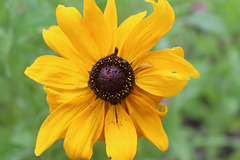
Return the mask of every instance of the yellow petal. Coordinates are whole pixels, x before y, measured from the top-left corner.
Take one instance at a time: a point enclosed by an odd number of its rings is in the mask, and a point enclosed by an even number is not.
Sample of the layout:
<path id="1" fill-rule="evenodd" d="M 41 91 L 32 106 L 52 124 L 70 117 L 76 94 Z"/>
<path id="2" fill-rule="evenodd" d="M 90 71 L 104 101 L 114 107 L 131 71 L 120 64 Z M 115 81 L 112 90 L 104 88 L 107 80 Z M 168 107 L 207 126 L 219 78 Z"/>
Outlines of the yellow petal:
<path id="1" fill-rule="evenodd" d="M 140 88 L 136 85 L 135 84 L 134 89 L 135 91 L 140 92 L 145 95 L 146 98 L 149 98 L 155 102 L 155 106 L 152 106 L 156 109 L 158 104 L 163 100 L 163 97 L 157 96 L 149 93 Z"/>
<path id="2" fill-rule="evenodd" d="M 121 105 L 125 111 L 129 114 L 128 108 L 126 103 L 125 100 L 122 100 L 121 103 Z M 139 126 L 134 125 L 134 126 L 136 130 L 137 135 L 137 139 L 141 138 L 142 136 L 143 135 L 139 132 L 137 131 L 141 130 L 137 127 Z"/>
<path id="3" fill-rule="evenodd" d="M 187 77 L 190 78 L 190 77 L 195 78 L 199 78 L 199 72 L 188 62 L 183 58 L 181 58 L 183 57 L 176 55 L 180 53 L 174 53 L 169 51 L 169 49 L 166 49 L 166 50 L 150 52 L 145 54 L 137 59 L 134 63 L 134 66 L 138 67 L 143 66 L 152 66 L 157 68 L 169 70 L 169 71 L 178 73 Z M 177 51 L 181 49 L 173 49 L 174 52 L 174 50 Z"/>
<path id="4" fill-rule="evenodd" d="M 89 159 L 91 158 L 93 152 L 92 149 L 93 146 L 100 136 L 101 133 L 103 128 L 104 123 L 105 109 L 105 103 L 103 100 L 99 99 L 94 102 L 94 103 L 90 104 L 87 108 L 77 115 L 73 122 L 71 124 L 69 128 L 65 137 L 64 144 L 64 148 L 69 158 L 74 159 L 78 158 Z"/>
<path id="5" fill-rule="evenodd" d="M 71 101 L 78 97 L 83 96 L 88 94 L 92 94 L 92 97 L 94 97 L 94 95 L 90 88 L 88 87 L 84 88 L 80 88 L 69 90 L 58 90 L 48 86 L 44 86 L 44 89 L 47 94 L 47 95 L 46 99 L 48 104 L 50 108 L 50 112 L 52 112 L 57 108 L 64 103 L 70 102 Z"/>
<path id="6" fill-rule="evenodd" d="M 91 64 L 89 64 L 89 61 L 83 61 L 82 59 L 82 55 L 80 54 L 84 54 L 82 52 L 78 52 L 73 46 L 69 40 L 66 36 L 58 26 L 52 26 L 47 30 L 43 29 L 42 34 L 45 41 L 48 46 L 53 50 L 60 55 L 65 58 L 76 62 L 76 64 L 86 65 L 87 68 L 90 68 Z"/>
<path id="7" fill-rule="evenodd" d="M 178 73 L 174 73 L 170 71 L 162 69 L 154 68 L 142 68 L 135 72 L 136 78 L 136 85 L 142 89 L 154 95 L 162 97 L 170 97 L 175 95 L 181 91 L 189 80 L 190 79 Z"/>
<path id="8" fill-rule="evenodd" d="M 167 106 L 164 104 L 158 104 L 157 108 L 158 108 L 159 111 L 158 114 L 161 119 L 166 116 L 166 115 L 168 111 Z"/>
<path id="9" fill-rule="evenodd" d="M 150 105 L 152 108 L 152 112 L 156 112 L 159 116 L 161 118 L 165 117 L 167 113 L 168 109 L 167 111 L 167 106 L 164 104 L 160 104 L 161 101 L 162 103 L 163 97 L 158 97 L 160 96 L 153 95 L 143 90 L 137 86 L 134 86 L 134 90 L 136 91 L 131 92 L 141 97 L 145 101 L 149 104 L 152 104 Z"/>
<path id="10" fill-rule="evenodd" d="M 154 1 L 156 0 L 146 0 L 144 1 L 152 3 L 153 9 L 155 10 L 157 6 L 157 2 Z"/>
<path id="11" fill-rule="evenodd" d="M 171 52 L 183 58 L 184 58 L 184 49 L 183 51 L 182 47 L 173 47 L 175 48 L 167 49 L 162 50 L 165 52 Z"/>
<path id="12" fill-rule="evenodd" d="M 73 119 L 76 114 L 86 107 L 86 103 L 87 105 L 93 97 L 91 96 L 93 95 L 85 95 L 87 96 L 82 96 L 68 103 L 65 103 L 53 111 L 47 118 L 42 125 L 39 131 L 36 144 L 35 153 L 38 157 L 40 155 L 57 140 L 61 138 L 64 138 L 67 130 Z"/>
<path id="13" fill-rule="evenodd" d="M 76 66 L 75 63 L 60 57 L 48 55 L 38 57 L 32 65 L 26 69 L 24 73 L 29 77 L 39 83 L 53 87 L 58 88 L 66 89 L 83 88 L 87 87 L 88 75 L 87 71 Z"/>
<path id="14" fill-rule="evenodd" d="M 109 28 L 111 27 L 106 21 L 106 20 L 98 6 L 96 4 L 94 0 L 85 0 L 84 3 L 84 18 L 87 27 L 91 33 L 91 35 L 95 41 L 98 47 L 101 54 L 102 58 L 104 57 L 108 54 L 113 52 L 114 51 L 110 51 L 110 49 L 112 41 L 112 30 Z"/>
<path id="15" fill-rule="evenodd" d="M 143 100 L 145 96 L 140 97 L 140 96 L 133 93 L 128 96 L 126 100 L 126 103 L 128 107 L 129 111 L 129 113 L 134 123 L 140 130 L 139 132 L 156 146 L 161 150 L 164 152 L 168 149 L 168 138 L 163 128 L 161 120 L 157 113 L 152 111 L 153 109 L 154 108 L 150 104 Z"/>
<path id="16" fill-rule="evenodd" d="M 112 28 L 117 28 L 117 12 L 116 7 L 115 0 L 108 0 L 107 3 L 104 13 L 104 17 L 106 18 L 107 22 L 109 22 L 111 24 Z"/>
<path id="17" fill-rule="evenodd" d="M 108 154 L 109 159 L 114 160 L 132 160 L 134 157 L 136 153 L 137 147 L 137 136 L 136 131 L 131 119 L 124 109 L 119 105 L 112 105 L 109 110 L 106 116 L 105 125 L 105 137 L 107 156 Z"/>
<path id="18" fill-rule="evenodd" d="M 146 16 L 147 12 L 146 11 L 135 15 L 133 15 L 128 18 L 121 24 L 117 30 L 117 39 L 116 46 L 119 50 L 119 56 L 121 56 L 121 53 L 122 47 L 126 40 L 129 35 L 135 26 Z"/>
<path id="19" fill-rule="evenodd" d="M 87 60 L 93 65 L 101 58 L 100 53 L 98 48 L 95 42 L 91 36 L 91 34 L 88 29 L 81 15 L 77 9 L 73 7 L 66 7 L 62 5 L 58 5 L 56 13 L 58 25 L 71 42 L 78 52 L 82 53 L 83 59 Z"/>
<path id="20" fill-rule="evenodd" d="M 133 91 L 132 90 L 132 94 L 137 96 L 140 97 L 141 97 L 141 99 L 147 103 L 150 108 L 148 108 L 152 111 L 150 112 L 154 112 L 159 115 L 160 118 L 163 118 L 167 113 L 167 106 L 165 105 L 161 105 L 159 100 L 158 103 L 156 103 L 156 97 L 142 90 L 137 87 L 138 88 Z M 162 96 L 161 99 L 163 99 Z M 159 97 L 158 100 L 160 99 Z"/>
<path id="21" fill-rule="evenodd" d="M 112 105 L 111 106 L 110 102 L 105 101 L 105 118 L 108 111 Z M 103 128 L 101 135 L 100 134 L 99 140 L 106 142 L 105 141 L 105 135 L 104 130 Z M 104 125 L 104 127 L 105 127 L 105 126 Z"/>
<path id="22" fill-rule="evenodd" d="M 116 46 L 116 42 L 117 26 L 117 12 L 116 7 L 115 0 L 108 0 L 107 3 L 104 13 L 104 17 L 106 20 L 106 21 L 110 27 L 112 34 L 112 38 L 111 42 L 110 53 L 111 51 L 113 52 Z"/>
<path id="23" fill-rule="evenodd" d="M 122 49 L 121 53 L 123 58 L 130 62 L 131 62 L 139 56 L 148 51 L 155 45 L 160 38 L 170 30 L 174 23 L 175 17 L 174 12 L 167 0 L 159 0 L 157 5 L 153 8 L 155 8 L 152 14 L 150 15 L 139 23 L 137 25 L 130 34 L 127 39 Z"/>

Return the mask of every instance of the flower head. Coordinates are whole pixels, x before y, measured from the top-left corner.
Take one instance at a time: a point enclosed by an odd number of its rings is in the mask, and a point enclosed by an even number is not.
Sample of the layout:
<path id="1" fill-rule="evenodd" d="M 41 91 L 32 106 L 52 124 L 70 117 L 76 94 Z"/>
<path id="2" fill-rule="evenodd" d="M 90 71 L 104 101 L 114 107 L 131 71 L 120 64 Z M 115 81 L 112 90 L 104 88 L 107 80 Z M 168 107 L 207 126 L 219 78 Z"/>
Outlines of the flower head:
<path id="1" fill-rule="evenodd" d="M 36 144 L 35 154 L 39 156 L 58 139 L 64 138 L 64 148 L 68 156 L 72 159 L 79 158 L 90 159 L 92 155 L 92 148 L 97 140 L 101 140 L 105 141 L 107 154 L 109 159 L 118 160 L 134 159 L 137 147 L 137 139 L 142 136 L 146 137 L 149 140 L 161 150 L 166 151 L 168 147 L 168 139 L 162 125 L 161 120 L 167 113 L 166 105 L 157 105 L 162 101 L 163 97 L 170 97 L 175 95 L 182 90 L 190 78 L 198 78 L 200 73 L 189 63 L 184 58 L 183 49 L 180 47 L 158 51 L 148 52 L 156 43 L 160 38 L 170 30 L 174 22 L 174 12 L 167 0 L 159 0 L 156 2 L 153 0 L 146 0 L 152 3 L 154 10 L 147 18 L 145 12 L 134 15 L 125 20 L 120 26 L 117 26 L 117 15 L 116 11 L 115 0 L 108 0 L 104 15 L 93 0 L 84 0 L 83 18 L 76 8 L 59 5 L 56 12 L 57 20 L 59 26 L 52 26 L 47 30 L 43 30 L 43 38 L 48 46 L 61 56 L 45 55 L 37 58 L 33 64 L 25 70 L 25 74 L 32 79 L 44 85 L 44 89 L 47 94 L 47 101 L 49 105 L 51 113 L 44 122 L 39 131 Z"/>

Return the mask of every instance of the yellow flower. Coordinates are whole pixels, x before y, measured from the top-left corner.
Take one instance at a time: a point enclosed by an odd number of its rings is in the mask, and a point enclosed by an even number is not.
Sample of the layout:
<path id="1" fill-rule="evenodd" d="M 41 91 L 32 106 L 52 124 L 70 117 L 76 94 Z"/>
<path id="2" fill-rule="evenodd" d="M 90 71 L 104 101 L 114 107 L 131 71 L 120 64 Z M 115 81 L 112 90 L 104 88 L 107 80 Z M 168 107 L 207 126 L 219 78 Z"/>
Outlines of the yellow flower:
<path id="1" fill-rule="evenodd" d="M 110 160 L 126 160 L 133 159 L 136 153 L 138 137 L 144 136 L 163 152 L 167 150 L 168 146 L 168 139 L 162 125 L 161 120 L 167 113 L 167 109 L 165 105 L 157 106 L 163 97 L 168 97 L 173 96 L 182 90 L 190 78 L 198 78 L 199 74 L 197 70 L 183 58 L 183 49 L 180 47 L 158 51 L 148 52 L 156 43 L 160 38 L 170 30 L 174 22 L 175 16 L 173 10 L 167 0 L 159 0 L 156 2 L 153 0 L 146 0 L 152 3 L 154 10 L 149 16 L 145 18 L 146 12 L 139 13 L 128 18 L 118 27 L 115 0 L 108 0 L 106 8 L 103 15 L 94 0 L 85 0 L 83 13 L 84 17 L 78 12 L 76 8 L 59 5 L 56 12 L 57 20 L 59 26 L 52 26 L 47 30 L 43 30 L 43 37 L 48 46 L 61 56 L 45 55 L 38 58 L 31 66 L 26 69 L 25 74 L 32 79 L 39 83 L 43 84 L 47 95 L 47 101 L 50 107 L 51 114 L 47 118 L 42 125 L 39 131 L 36 144 L 35 153 L 38 157 L 58 139 L 64 138 L 64 148 L 68 157 L 72 159 L 81 158 L 86 159 L 90 159 L 93 153 L 92 148 L 97 140 L 101 140 L 105 141 L 107 154 Z"/>

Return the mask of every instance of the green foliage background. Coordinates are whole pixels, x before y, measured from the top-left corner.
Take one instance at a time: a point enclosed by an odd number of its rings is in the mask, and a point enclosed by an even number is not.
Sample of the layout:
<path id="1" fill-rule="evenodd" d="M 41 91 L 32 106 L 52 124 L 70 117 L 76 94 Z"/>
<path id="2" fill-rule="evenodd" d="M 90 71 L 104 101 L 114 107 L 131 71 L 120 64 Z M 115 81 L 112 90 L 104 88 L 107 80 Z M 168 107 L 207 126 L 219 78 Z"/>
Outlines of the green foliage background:
<path id="1" fill-rule="evenodd" d="M 168 114 L 163 120 L 164 127 L 169 137 L 170 145 L 169 150 L 163 154 L 152 144 L 148 140 L 141 138 L 138 144 L 138 149 L 135 160 L 155 160 L 159 159 L 174 160 L 240 160 L 240 154 L 240 80 L 240 19 L 239 0 L 213 0 L 209 1 L 199 0 L 169 0 L 176 13 L 176 19 L 174 27 L 162 38 L 154 48 L 156 50 L 178 46 L 182 46 L 185 51 L 185 58 L 189 61 L 199 70 L 201 76 L 198 80 L 192 79 L 183 90 L 176 96 L 168 99 Z M 63 149 L 61 140 L 57 142 L 39 157 L 33 154 L 38 129 L 49 113 L 48 106 L 45 99 L 46 95 L 43 90 L 41 85 L 31 80 L 23 74 L 26 67 L 32 64 L 38 56 L 46 54 L 56 54 L 44 43 L 41 33 L 42 29 L 56 24 L 55 10 L 58 4 L 77 7 L 81 12 L 83 0 L 78 0 L 0 0 L 0 7 L 0 160 L 61 160 L 68 159 Z M 143 0 L 116 0 L 120 23 L 129 16 L 147 9 L 149 15 L 152 10 L 151 5 Z M 102 160 L 107 159 L 105 152 L 105 144 L 98 141 L 94 148 L 93 160 Z M 104 10 L 107 0 L 96 0 L 97 4 Z"/>

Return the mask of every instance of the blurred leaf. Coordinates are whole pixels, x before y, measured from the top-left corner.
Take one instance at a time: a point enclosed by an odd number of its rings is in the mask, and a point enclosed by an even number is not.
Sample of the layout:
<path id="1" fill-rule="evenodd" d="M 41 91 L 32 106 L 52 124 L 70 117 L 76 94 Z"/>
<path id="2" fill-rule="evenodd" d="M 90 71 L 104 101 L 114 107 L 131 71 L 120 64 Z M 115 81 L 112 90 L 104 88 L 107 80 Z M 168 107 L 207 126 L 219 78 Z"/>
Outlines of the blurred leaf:
<path id="1" fill-rule="evenodd" d="M 205 13 L 199 12 L 201 13 L 194 13 L 186 17 L 187 24 L 191 26 L 206 32 L 214 33 L 217 34 L 222 35 L 226 34 L 226 28 L 221 18 L 215 15 L 209 13 Z"/>

